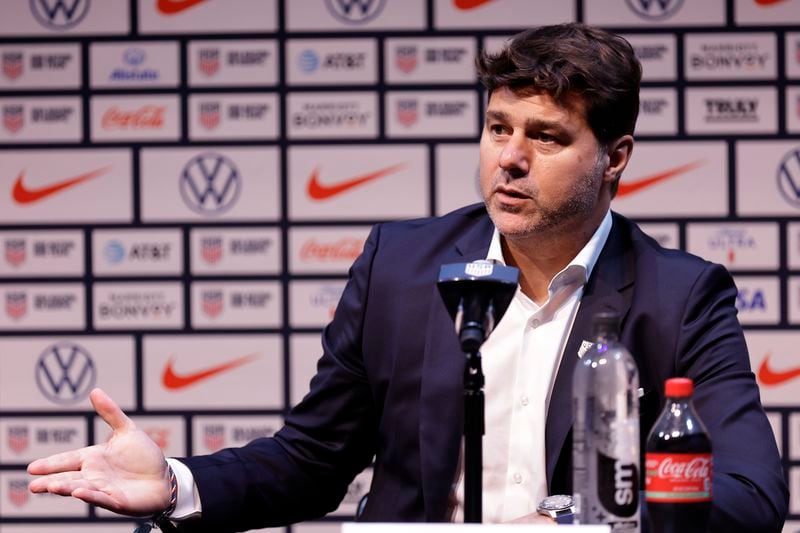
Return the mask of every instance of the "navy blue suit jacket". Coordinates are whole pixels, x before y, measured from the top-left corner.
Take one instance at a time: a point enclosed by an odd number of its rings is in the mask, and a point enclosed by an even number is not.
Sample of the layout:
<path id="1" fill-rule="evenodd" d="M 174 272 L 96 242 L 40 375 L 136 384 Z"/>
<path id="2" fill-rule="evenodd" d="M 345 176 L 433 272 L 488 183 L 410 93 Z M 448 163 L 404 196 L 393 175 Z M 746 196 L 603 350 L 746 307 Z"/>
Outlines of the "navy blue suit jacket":
<path id="1" fill-rule="evenodd" d="M 485 258 L 494 228 L 482 206 L 469 206 L 443 217 L 377 225 L 368 237 L 363 253 L 355 262 L 334 318 L 322 335 L 323 354 L 307 397 L 288 415 L 285 426 L 273 439 L 259 439 L 244 447 L 186 460 L 195 477 L 202 503 L 202 519 L 193 528 L 205 531 L 229 531 L 289 523 L 320 516 L 336 508 L 352 479 L 375 458 L 374 477 L 363 519 L 386 521 L 446 521 L 447 499 L 456 474 L 462 426 L 462 378 L 464 359 L 457 344 L 453 324 L 436 290 L 439 265 Z M 788 505 L 788 492 L 773 435 L 763 411 L 734 304 L 736 290 L 726 269 L 682 252 L 662 249 L 627 219 L 615 214 L 611 232 L 588 282 L 555 381 L 545 432 L 547 481 L 551 493 L 571 493 L 571 378 L 581 341 L 591 338 L 590 319 L 597 311 L 610 310 L 623 315 L 621 340 L 637 359 L 644 395 L 641 400 L 641 432 L 643 442 L 663 404 L 663 382 L 670 376 L 688 376 L 696 382 L 695 406 L 713 438 L 714 468 L 712 525 L 714 531 L 779 531 Z"/>

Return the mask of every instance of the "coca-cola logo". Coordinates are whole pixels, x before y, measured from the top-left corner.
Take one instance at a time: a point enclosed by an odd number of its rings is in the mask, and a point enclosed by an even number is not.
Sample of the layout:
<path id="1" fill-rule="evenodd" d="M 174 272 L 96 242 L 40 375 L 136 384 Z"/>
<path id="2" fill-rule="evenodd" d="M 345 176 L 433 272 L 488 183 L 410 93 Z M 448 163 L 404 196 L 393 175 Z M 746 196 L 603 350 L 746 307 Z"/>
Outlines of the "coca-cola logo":
<path id="1" fill-rule="evenodd" d="M 364 245 L 364 240 L 355 238 L 345 237 L 330 243 L 320 242 L 313 238 L 302 245 L 300 252 L 300 259 L 307 262 L 314 261 L 329 262 L 340 261 L 353 262 L 360 254 Z"/>
<path id="2" fill-rule="evenodd" d="M 698 457 L 683 461 L 675 460 L 671 457 L 667 457 L 658 465 L 658 477 L 665 478 L 694 479 L 704 479 L 710 476 L 711 463 L 710 459 L 703 457 Z"/>
<path id="3" fill-rule="evenodd" d="M 102 128 L 106 130 L 127 130 L 158 129 L 162 128 L 164 123 L 165 106 L 145 105 L 138 109 L 129 111 L 123 110 L 116 106 L 113 106 L 106 111 L 102 118 Z"/>

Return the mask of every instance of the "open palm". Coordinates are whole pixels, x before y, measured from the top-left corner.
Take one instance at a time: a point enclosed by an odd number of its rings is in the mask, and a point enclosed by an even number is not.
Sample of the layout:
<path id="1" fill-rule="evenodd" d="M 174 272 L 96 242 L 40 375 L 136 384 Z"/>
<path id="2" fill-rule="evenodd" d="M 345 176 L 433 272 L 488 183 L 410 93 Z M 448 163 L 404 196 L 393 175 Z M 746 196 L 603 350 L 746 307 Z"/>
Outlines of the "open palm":
<path id="1" fill-rule="evenodd" d="M 32 481 L 29 487 L 35 493 L 50 493 L 73 497 L 118 513 L 134 516 L 144 516 L 159 513 L 169 505 L 170 487 L 167 463 L 160 448 L 123 413 L 113 400 L 100 389 L 94 389 L 90 397 L 96 411 L 114 430 L 109 442 L 54 455 L 33 462 L 27 467 L 30 474 L 43 476 Z"/>

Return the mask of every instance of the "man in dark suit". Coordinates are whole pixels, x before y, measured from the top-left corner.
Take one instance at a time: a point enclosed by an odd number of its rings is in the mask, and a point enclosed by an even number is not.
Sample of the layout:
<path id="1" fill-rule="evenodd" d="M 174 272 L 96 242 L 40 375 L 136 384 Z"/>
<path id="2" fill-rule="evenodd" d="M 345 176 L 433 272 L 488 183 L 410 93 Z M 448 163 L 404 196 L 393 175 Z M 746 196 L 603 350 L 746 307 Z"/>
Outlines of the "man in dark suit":
<path id="1" fill-rule="evenodd" d="M 323 354 L 308 395 L 287 417 L 285 427 L 272 439 L 259 439 L 243 447 L 167 464 L 157 447 L 100 390 L 91 394 L 96 409 L 115 430 L 111 442 L 34 462 L 28 470 L 45 476 L 31 482 L 32 491 L 70 495 L 122 513 L 143 515 L 164 513 L 178 521 L 186 531 L 229 531 L 289 523 L 319 516 L 336 508 L 352 478 L 375 458 L 374 477 L 362 519 L 388 521 L 447 521 L 458 515 L 461 503 L 460 442 L 462 423 L 462 379 L 464 364 L 449 316 L 434 287 L 440 264 L 495 258 L 520 269 L 520 288 L 483 359 L 497 363 L 497 373 L 487 373 L 488 424 L 500 428 L 499 459 L 492 458 L 484 487 L 496 520 L 524 519 L 542 493 L 571 493 L 571 378 L 581 345 L 590 337 L 590 319 L 595 312 L 611 310 L 623 316 L 621 340 L 636 357 L 642 386 L 641 435 L 645 438 L 662 404 L 665 378 L 688 375 L 696 384 L 695 405 L 710 434 L 714 449 L 712 531 L 780 531 L 789 498 L 774 438 L 761 406 L 734 304 L 737 289 L 723 268 L 681 252 L 664 250 L 629 221 L 608 211 L 619 180 L 632 152 L 641 68 L 628 43 L 612 34 L 573 23 L 523 32 L 501 54 L 481 56 L 478 69 L 490 95 L 481 143 L 481 188 L 486 206 L 471 206 L 439 218 L 376 225 L 352 271 L 334 318 L 322 335 Z M 544 384 L 523 389 L 540 399 L 541 418 L 519 416 L 503 397 L 515 390 L 516 371 L 531 351 L 537 356 L 533 366 Z M 503 501 L 524 478 L 515 474 L 507 486 L 503 480 L 513 464 L 533 473 L 527 489 L 531 502 Z M 530 459 L 510 452 L 523 431 L 532 434 Z M 177 490 L 191 510 L 175 509 L 175 480 L 188 472 L 189 484 Z M 543 338 L 531 332 L 543 324 L 553 329 Z"/>

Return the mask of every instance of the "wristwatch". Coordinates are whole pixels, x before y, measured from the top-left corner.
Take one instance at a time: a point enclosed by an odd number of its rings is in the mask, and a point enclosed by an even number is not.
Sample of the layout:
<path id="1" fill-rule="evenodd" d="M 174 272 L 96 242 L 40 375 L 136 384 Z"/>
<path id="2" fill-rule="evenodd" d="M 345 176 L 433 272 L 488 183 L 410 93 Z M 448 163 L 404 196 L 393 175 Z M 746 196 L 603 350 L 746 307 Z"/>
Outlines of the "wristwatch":
<path id="1" fill-rule="evenodd" d="M 559 524 L 569 524 L 573 523 L 573 515 L 576 509 L 574 497 L 570 495 L 552 495 L 543 499 L 537 506 L 537 512 L 542 515 L 547 516 L 553 519 Z"/>

